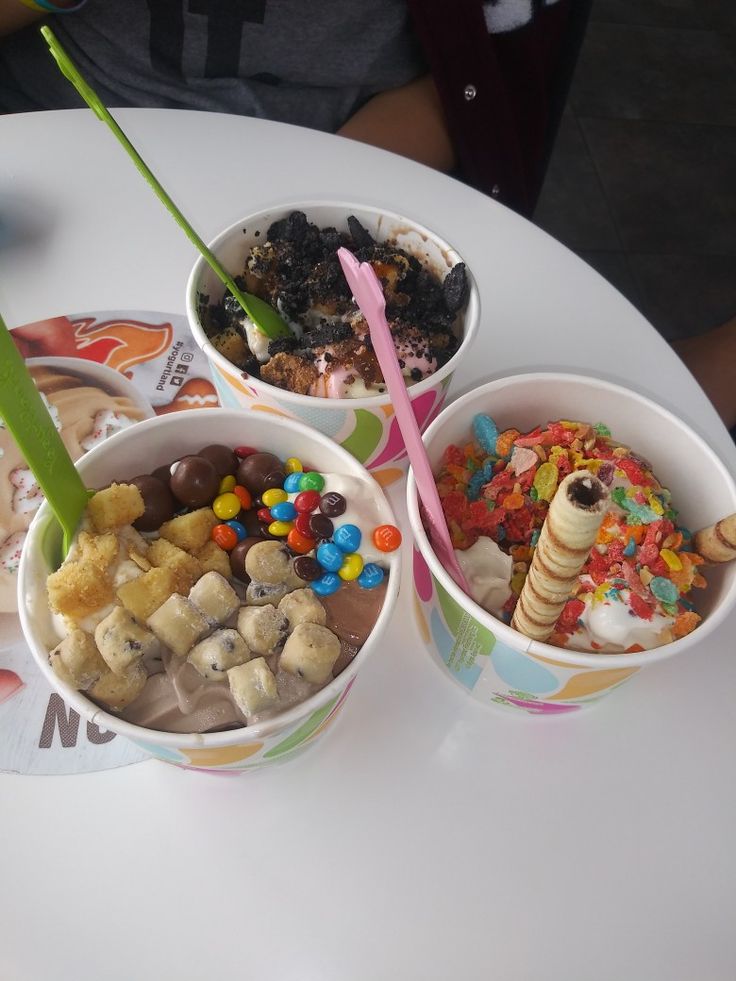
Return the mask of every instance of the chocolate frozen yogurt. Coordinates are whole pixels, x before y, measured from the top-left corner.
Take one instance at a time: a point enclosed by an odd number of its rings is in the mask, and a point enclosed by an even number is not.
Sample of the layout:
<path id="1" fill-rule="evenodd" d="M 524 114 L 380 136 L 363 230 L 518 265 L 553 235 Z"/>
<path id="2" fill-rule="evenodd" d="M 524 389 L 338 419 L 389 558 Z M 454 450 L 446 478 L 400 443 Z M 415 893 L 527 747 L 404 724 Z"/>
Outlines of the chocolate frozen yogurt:
<path id="1" fill-rule="evenodd" d="M 355 476 L 306 470 L 295 456 L 285 460 L 252 447 L 211 444 L 166 466 L 99 490 L 90 500 L 83 524 L 63 565 L 47 577 L 46 589 L 59 640 L 48 656 L 55 675 L 128 723 L 165 732 L 204 733 L 249 726 L 271 718 L 311 697 L 346 669 L 368 639 L 384 604 L 388 574 L 387 556 L 402 543 L 397 527 L 382 523 L 373 485 Z"/>

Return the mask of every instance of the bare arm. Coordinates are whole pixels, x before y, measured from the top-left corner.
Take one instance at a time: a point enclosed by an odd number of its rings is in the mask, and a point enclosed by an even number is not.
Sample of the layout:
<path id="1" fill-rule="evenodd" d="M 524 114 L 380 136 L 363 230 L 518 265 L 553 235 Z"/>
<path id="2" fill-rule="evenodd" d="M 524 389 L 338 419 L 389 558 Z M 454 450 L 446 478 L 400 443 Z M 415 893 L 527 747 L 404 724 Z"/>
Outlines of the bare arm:
<path id="1" fill-rule="evenodd" d="M 25 6 L 17 0 L 0 0 L 0 37 L 10 34 L 40 19 L 44 15 Z"/>
<path id="2" fill-rule="evenodd" d="M 373 97 L 337 131 L 340 135 L 389 150 L 445 172 L 452 170 L 455 164 L 455 154 L 447 130 L 443 111 L 434 81 L 428 74 L 404 86 L 383 92 Z"/>
<path id="3" fill-rule="evenodd" d="M 19 0 L 0 0 L 0 37 L 8 35 L 49 15 L 42 11 L 36 11 L 27 6 Z M 83 5 L 83 0 L 52 0 L 54 8 L 59 12 L 72 11 Z"/>
<path id="4" fill-rule="evenodd" d="M 736 364 L 736 316 L 724 324 L 705 333 L 674 342 L 672 346 L 698 381 L 728 428 L 736 427 L 736 389 L 734 371 Z"/>

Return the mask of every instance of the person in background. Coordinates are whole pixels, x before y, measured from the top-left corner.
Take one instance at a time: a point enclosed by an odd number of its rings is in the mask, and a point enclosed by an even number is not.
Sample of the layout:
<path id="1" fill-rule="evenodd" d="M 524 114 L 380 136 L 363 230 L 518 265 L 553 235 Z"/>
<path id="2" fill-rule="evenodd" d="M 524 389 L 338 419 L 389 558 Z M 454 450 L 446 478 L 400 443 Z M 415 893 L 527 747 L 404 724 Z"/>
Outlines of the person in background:
<path id="1" fill-rule="evenodd" d="M 197 109 L 256 116 L 333 132 L 391 150 L 454 175 L 530 217 L 533 213 L 565 101 L 592 0 L 375 0 L 77 0 L 0 0 L 0 34 L 10 35 L 0 45 L 0 111 L 13 112 L 82 106 L 79 96 L 59 72 L 36 29 L 18 31 L 55 10 L 53 28 L 74 61 L 108 105 Z"/>
<path id="2" fill-rule="evenodd" d="M 36 30 L 21 30 L 54 13 L 54 29 L 66 49 L 107 105 L 180 108 L 227 112 L 277 120 L 331 132 L 392 151 L 457 177 L 529 218 L 534 214 L 593 0 L 353 0 L 8 0 L 0 2 L 0 72 L 0 113 L 77 107 L 83 104 L 76 92 L 62 77 Z M 736 425 L 736 388 L 731 379 L 736 352 L 736 319 L 719 329 L 674 345 L 729 427 Z"/>

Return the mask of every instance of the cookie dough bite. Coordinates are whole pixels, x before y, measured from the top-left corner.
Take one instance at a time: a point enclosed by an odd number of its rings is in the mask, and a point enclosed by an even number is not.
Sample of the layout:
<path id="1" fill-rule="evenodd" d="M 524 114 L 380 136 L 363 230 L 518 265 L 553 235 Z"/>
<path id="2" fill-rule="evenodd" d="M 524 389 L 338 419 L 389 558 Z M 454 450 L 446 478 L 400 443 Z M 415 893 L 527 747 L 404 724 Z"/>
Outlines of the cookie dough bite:
<path id="1" fill-rule="evenodd" d="M 90 696 L 97 702 L 116 712 L 122 711 L 140 695 L 144 688 L 148 679 L 147 671 L 141 662 L 137 661 L 124 674 L 116 674 L 110 670 L 99 678 L 89 689 Z"/>
<path id="2" fill-rule="evenodd" d="M 189 593 L 189 599 L 204 615 L 212 626 L 224 624 L 240 607 L 240 599 L 238 595 L 225 578 L 217 572 L 212 571 L 205 574 L 191 589 Z"/>
<path id="3" fill-rule="evenodd" d="M 187 598 L 174 592 L 148 619 L 147 624 L 159 640 L 177 657 L 185 657 L 197 641 L 210 631 L 211 626 L 205 615 Z"/>
<path id="4" fill-rule="evenodd" d="M 269 657 L 281 651 L 288 635 L 289 627 L 289 622 L 286 616 L 272 605 L 251 607 L 241 607 L 238 617 L 238 630 L 252 651 L 258 655 Z"/>
<path id="5" fill-rule="evenodd" d="M 247 586 L 245 595 L 246 605 L 255 607 L 271 605 L 276 607 L 290 590 L 289 586 L 284 582 L 274 583 L 264 583 L 251 581 Z"/>
<path id="6" fill-rule="evenodd" d="M 77 628 L 61 641 L 50 653 L 49 658 L 51 667 L 59 678 L 77 690 L 87 690 L 104 674 L 110 669 L 102 658 L 93 637 Z"/>
<path id="7" fill-rule="evenodd" d="M 280 667 L 284 670 L 314 684 L 324 685 L 331 677 L 334 665 L 340 655 L 341 647 L 338 637 L 326 627 L 315 623 L 304 622 L 297 625 L 287 639 L 280 660 Z"/>
<path id="8" fill-rule="evenodd" d="M 227 673 L 230 690 L 237 705 L 249 721 L 255 714 L 274 707 L 278 701 L 278 689 L 276 679 L 263 657 L 253 659 L 242 665 L 230 669 Z"/>
<path id="9" fill-rule="evenodd" d="M 311 589 L 303 588 L 293 591 L 285 596 L 278 604 L 278 610 L 286 616 L 291 630 L 301 623 L 308 622 L 324 625 L 327 619 L 327 614 L 324 606 Z"/>
<path id="10" fill-rule="evenodd" d="M 188 660 L 205 679 L 212 681 L 222 681 L 226 680 L 228 670 L 238 665 L 243 664 L 253 658 L 253 653 L 237 630 L 230 628 L 224 628 L 216 631 L 193 647 L 188 656 Z"/>
<path id="11" fill-rule="evenodd" d="M 248 551 L 245 557 L 245 571 L 251 580 L 262 583 L 275 584 L 286 583 L 292 574 L 292 563 L 288 548 L 282 541 L 273 540 L 254 544 Z"/>
<path id="12" fill-rule="evenodd" d="M 115 606 L 112 612 L 100 621 L 95 630 L 94 638 L 98 649 L 110 670 L 119 675 L 125 674 L 133 664 L 141 660 L 146 661 L 156 659 L 160 653 L 160 642 L 153 632 L 139 625 L 131 613 L 122 606 Z"/>

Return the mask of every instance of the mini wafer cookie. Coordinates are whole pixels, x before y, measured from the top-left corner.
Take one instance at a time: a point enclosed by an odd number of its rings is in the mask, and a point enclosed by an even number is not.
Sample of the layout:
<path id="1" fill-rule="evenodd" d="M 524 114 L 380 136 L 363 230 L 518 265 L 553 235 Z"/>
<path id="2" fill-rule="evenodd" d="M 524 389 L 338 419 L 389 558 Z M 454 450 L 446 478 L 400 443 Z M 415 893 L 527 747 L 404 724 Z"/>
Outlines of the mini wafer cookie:
<path id="1" fill-rule="evenodd" d="M 517 603 L 511 625 L 531 639 L 542 641 L 548 640 L 595 541 L 602 521 L 608 508 L 609 489 L 590 471 L 579 469 L 562 480 L 551 502 L 527 577 Z"/>
<path id="2" fill-rule="evenodd" d="M 694 535 L 694 548 L 706 562 L 713 563 L 727 562 L 736 559 L 736 514 L 733 514 L 698 532 Z"/>

